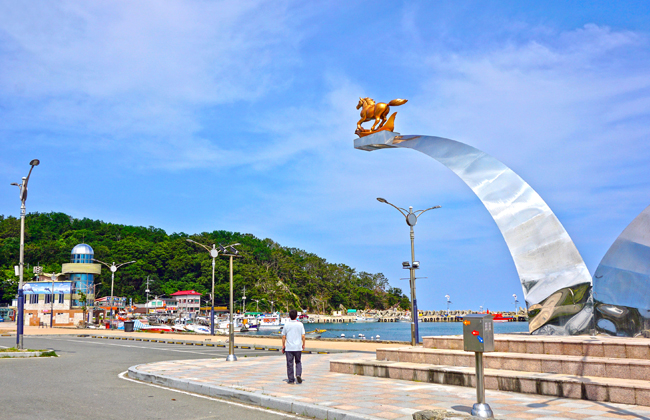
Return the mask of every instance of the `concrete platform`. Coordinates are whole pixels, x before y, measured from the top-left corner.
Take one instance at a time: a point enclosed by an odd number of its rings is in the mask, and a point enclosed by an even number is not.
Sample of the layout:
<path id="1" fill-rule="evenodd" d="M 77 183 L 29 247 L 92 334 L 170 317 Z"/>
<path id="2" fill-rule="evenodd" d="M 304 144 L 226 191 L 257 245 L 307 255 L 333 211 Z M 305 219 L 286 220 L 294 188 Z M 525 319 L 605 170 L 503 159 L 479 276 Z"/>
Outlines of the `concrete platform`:
<path id="1" fill-rule="evenodd" d="M 516 335 L 501 334 L 495 337 L 495 352 L 542 354 L 585 356 L 650 360 L 650 339 L 642 338 L 624 338 L 604 336 L 591 337 L 587 336 L 567 337 Z M 423 337 L 423 347 L 435 349 L 463 350 L 463 340 L 461 336 L 433 336 L 431 337 Z"/>
<path id="2" fill-rule="evenodd" d="M 609 337 L 558 337 L 515 335 L 501 335 L 495 338 L 496 352 L 484 353 L 485 375 L 485 385 L 488 389 L 598 401 L 622 403 L 650 406 L 650 339 L 636 339 Z M 474 353 L 462 351 L 463 341 L 461 336 L 442 336 L 438 337 L 424 337 L 424 347 L 410 347 L 377 349 L 375 359 L 355 360 L 338 359 L 332 362 L 330 368 L 332 372 L 443 384 L 475 387 Z"/>
<path id="3" fill-rule="evenodd" d="M 629 359 L 565 355 L 494 352 L 484 354 L 484 367 L 488 369 L 498 369 L 542 373 L 553 373 L 567 375 L 640 380 L 650 380 L 650 360 L 640 359 Z M 377 349 L 376 354 L 376 360 L 462 367 L 474 367 L 475 363 L 474 354 L 460 350 L 440 350 L 417 347 L 405 347 L 394 349 Z"/>
<path id="4" fill-rule="evenodd" d="M 371 355 L 359 353 L 321 355 L 315 354 L 303 355 L 303 383 L 299 385 L 287 385 L 284 359 L 267 357 L 243 359 L 233 362 L 217 359 L 173 361 L 139 365 L 129 369 L 129 377 L 200 394 L 227 398 L 321 419 L 376 420 L 384 419 L 413 420 L 413 413 L 423 410 L 442 409 L 461 414 L 469 414 L 476 397 L 475 389 L 462 386 L 445 385 L 407 380 L 344 374 L 330 371 L 331 364 L 344 359 L 354 361 L 368 360 Z M 588 420 L 631 419 L 650 419 L 650 408 L 642 406 L 579 400 L 561 397 L 486 390 L 486 399 L 498 419 L 584 419 Z"/>

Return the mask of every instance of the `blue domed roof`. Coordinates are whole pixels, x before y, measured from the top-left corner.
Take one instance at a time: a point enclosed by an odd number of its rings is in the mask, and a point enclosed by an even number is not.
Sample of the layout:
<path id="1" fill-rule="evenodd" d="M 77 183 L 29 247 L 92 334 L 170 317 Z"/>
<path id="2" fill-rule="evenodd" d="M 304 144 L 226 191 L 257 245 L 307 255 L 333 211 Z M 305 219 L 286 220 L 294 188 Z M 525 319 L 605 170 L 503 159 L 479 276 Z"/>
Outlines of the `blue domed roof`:
<path id="1" fill-rule="evenodd" d="M 77 254 L 90 255 L 94 255 L 94 252 L 91 246 L 82 243 L 75 246 L 72 250 L 71 254 L 73 255 Z"/>

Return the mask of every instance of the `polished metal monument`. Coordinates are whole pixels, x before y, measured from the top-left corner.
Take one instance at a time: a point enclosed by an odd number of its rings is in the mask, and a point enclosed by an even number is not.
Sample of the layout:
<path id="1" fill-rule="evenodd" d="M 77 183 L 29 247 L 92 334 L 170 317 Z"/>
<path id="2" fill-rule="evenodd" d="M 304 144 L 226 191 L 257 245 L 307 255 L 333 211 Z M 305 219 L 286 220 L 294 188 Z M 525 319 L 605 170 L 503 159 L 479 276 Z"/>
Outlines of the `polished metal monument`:
<path id="1" fill-rule="evenodd" d="M 590 328 L 593 310 L 593 301 L 591 295 L 592 279 L 582 258 L 568 234 L 552 211 L 539 195 L 517 174 L 497 159 L 469 145 L 441 137 L 411 135 L 403 136 L 385 129 L 354 140 L 354 148 L 367 151 L 389 148 L 409 148 L 427 154 L 449 168 L 467 184 L 482 202 L 495 221 L 505 240 L 515 264 L 529 310 L 529 328 L 532 333 L 545 334 L 573 335 L 585 332 Z"/>
<path id="2" fill-rule="evenodd" d="M 650 330 L 650 205 L 634 219 L 614 242 L 603 258 L 595 272 L 593 281 L 594 287 L 595 313 L 594 324 L 598 331 L 620 336 L 635 336 Z"/>

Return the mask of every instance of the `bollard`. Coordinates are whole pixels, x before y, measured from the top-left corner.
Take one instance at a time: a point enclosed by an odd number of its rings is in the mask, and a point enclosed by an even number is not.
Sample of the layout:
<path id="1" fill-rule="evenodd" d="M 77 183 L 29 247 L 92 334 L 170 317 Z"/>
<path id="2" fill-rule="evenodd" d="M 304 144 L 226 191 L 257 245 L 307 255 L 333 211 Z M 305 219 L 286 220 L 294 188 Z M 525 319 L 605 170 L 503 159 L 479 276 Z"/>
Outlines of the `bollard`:
<path id="1" fill-rule="evenodd" d="M 473 405 L 471 415 L 480 418 L 493 418 L 493 413 L 490 407 L 485 401 L 484 373 L 483 360 L 483 352 L 494 352 L 494 338 L 493 319 L 492 315 L 486 314 L 479 314 L 477 315 L 465 315 L 463 322 L 464 351 L 475 351 L 477 403 Z"/>

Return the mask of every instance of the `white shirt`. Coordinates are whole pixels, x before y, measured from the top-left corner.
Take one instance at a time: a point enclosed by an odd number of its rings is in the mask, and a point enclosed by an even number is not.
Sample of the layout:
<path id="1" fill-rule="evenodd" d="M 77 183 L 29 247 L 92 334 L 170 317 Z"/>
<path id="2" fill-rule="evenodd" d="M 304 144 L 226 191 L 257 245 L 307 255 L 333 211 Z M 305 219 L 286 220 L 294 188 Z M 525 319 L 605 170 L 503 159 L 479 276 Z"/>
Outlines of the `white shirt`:
<path id="1" fill-rule="evenodd" d="M 302 351 L 302 337 L 305 333 L 304 325 L 300 321 L 290 320 L 283 326 L 282 335 L 286 337 L 285 348 L 286 351 Z"/>

